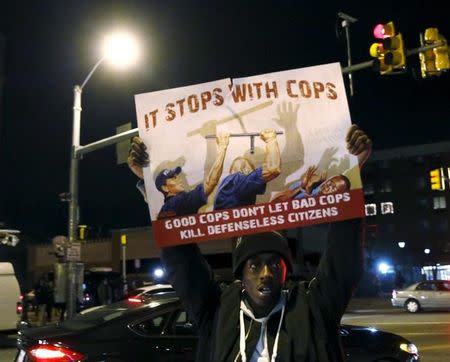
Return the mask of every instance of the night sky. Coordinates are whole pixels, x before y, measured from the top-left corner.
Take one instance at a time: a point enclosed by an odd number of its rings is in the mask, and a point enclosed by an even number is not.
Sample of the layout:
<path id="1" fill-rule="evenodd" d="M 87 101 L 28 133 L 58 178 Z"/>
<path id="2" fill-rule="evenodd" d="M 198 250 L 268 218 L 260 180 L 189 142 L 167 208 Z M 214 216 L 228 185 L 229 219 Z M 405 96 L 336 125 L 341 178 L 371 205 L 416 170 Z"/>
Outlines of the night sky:
<path id="1" fill-rule="evenodd" d="M 336 15 L 340 10 L 360 20 L 350 28 L 353 63 L 369 60 L 368 50 L 372 41 L 372 28 L 378 22 L 393 20 L 405 39 L 408 48 L 419 47 L 419 32 L 434 25 L 450 40 L 450 23 L 447 11 L 441 8 L 447 1 L 400 1 L 390 2 L 340 1 L 149 1 L 30 1 L 2 2 L 0 31 L 5 40 L 4 81 L 0 123 L 0 221 L 4 221 L 7 227 L 20 229 L 32 241 L 46 241 L 59 234 L 67 234 L 67 203 L 60 202 L 58 194 L 68 190 L 73 98 L 73 85 L 81 83 L 100 56 L 98 45 L 101 35 L 119 25 L 128 28 L 138 36 L 144 49 L 141 61 L 135 68 L 118 72 L 103 63 L 83 90 L 81 143 L 85 144 L 113 135 L 117 126 L 131 121 L 136 128 L 134 94 L 195 84 L 230 77 L 241 77 L 334 62 L 346 65 L 345 37 Z M 450 140 L 450 75 L 446 74 L 438 79 L 420 80 L 417 76 L 418 56 L 411 56 L 407 74 L 384 77 L 365 69 L 354 74 L 355 96 L 349 99 L 352 120 L 364 128 L 373 139 L 375 150 Z M 109 147 L 85 156 L 80 165 L 80 222 L 105 231 L 111 228 L 142 226 L 149 224 L 148 210 L 134 186 L 136 180 L 125 165 L 116 166 L 115 147 Z"/>

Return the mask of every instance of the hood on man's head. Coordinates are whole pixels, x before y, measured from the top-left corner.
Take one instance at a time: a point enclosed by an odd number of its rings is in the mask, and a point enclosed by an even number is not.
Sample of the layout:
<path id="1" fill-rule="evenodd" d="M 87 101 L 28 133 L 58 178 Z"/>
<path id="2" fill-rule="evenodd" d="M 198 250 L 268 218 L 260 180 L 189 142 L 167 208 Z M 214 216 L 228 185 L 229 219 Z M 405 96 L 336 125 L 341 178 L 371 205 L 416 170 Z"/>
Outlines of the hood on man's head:
<path id="1" fill-rule="evenodd" d="M 241 276 L 243 265 L 250 257 L 263 253 L 271 252 L 279 254 L 285 261 L 288 271 L 293 272 L 293 264 L 291 251 L 286 238 L 277 231 L 270 231 L 261 233 L 246 235 L 238 238 L 237 241 L 236 247 L 233 252 L 233 273 L 236 278 L 241 278 Z"/>
<path id="2" fill-rule="evenodd" d="M 166 180 L 172 178 L 177 175 L 183 170 L 179 166 L 173 169 L 165 169 L 161 171 L 158 175 L 155 180 L 155 185 L 156 187 L 159 191 L 164 193 L 163 189 L 162 191 L 162 186 L 166 185 Z"/>

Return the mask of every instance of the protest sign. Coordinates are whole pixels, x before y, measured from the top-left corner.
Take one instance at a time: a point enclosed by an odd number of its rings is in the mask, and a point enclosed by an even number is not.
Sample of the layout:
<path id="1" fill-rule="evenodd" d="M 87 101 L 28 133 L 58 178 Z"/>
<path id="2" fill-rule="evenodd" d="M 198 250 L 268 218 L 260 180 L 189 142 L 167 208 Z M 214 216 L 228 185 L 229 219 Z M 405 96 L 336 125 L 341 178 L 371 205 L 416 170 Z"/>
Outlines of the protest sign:
<path id="1" fill-rule="evenodd" d="M 230 80 L 226 79 L 197 85 L 143 94 L 135 95 L 139 134 L 148 148 L 151 166 L 143 170 L 155 241 L 162 246 L 225 238 L 251 233 L 302 226 L 364 216 L 363 195 L 357 157 L 350 155 L 346 148 L 345 137 L 351 123 L 340 65 L 335 63 Z"/>

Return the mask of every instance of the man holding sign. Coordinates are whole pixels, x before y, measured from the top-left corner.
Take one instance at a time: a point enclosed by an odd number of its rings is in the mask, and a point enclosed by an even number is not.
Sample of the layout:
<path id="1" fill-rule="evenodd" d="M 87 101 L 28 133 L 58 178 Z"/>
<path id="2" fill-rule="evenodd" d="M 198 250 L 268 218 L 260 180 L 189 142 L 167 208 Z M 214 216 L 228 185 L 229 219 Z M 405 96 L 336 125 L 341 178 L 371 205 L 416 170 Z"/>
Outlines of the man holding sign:
<path id="1" fill-rule="evenodd" d="M 199 329 L 199 340 L 197 354 L 197 361 L 256 361 L 260 362 L 291 361 L 343 361 L 339 332 L 339 323 L 363 270 L 361 219 L 332 223 L 330 227 L 328 247 L 321 260 L 315 276 L 309 283 L 286 283 L 287 272 L 292 271 L 292 257 L 286 239 L 276 231 L 240 236 L 233 254 L 233 273 L 237 280 L 222 291 L 214 279 L 213 272 L 195 243 L 162 248 L 161 257 L 170 281 Z M 349 129 L 346 138 L 348 152 L 357 156 L 364 152 L 368 156 L 371 150 L 372 143 L 365 133 L 354 125 Z M 131 153 L 130 163 L 136 168 L 147 165 L 149 161 L 141 154 Z M 135 137 L 132 147 L 140 140 Z"/>

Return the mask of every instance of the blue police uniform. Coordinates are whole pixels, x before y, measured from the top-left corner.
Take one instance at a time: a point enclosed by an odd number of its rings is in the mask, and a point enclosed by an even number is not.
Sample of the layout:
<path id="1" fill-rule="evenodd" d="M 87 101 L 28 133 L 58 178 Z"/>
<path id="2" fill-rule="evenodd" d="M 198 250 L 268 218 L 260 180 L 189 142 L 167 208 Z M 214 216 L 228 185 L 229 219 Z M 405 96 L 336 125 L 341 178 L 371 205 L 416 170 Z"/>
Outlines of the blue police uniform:
<path id="1" fill-rule="evenodd" d="M 266 189 L 266 182 L 262 176 L 262 167 L 259 167 L 247 175 L 238 172 L 228 175 L 220 184 L 214 203 L 214 210 L 218 210 L 255 204 L 257 194 L 264 194 Z"/>
<path id="2" fill-rule="evenodd" d="M 178 216 L 183 215 L 196 214 L 199 208 L 207 203 L 207 197 L 205 193 L 203 184 L 199 184 L 196 188 L 190 191 L 186 191 L 180 192 L 173 196 L 166 197 L 163 205 L 158 215 L 158 219 L 168 217 Z"/>

